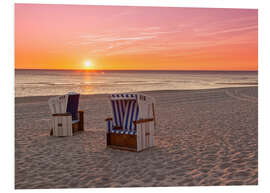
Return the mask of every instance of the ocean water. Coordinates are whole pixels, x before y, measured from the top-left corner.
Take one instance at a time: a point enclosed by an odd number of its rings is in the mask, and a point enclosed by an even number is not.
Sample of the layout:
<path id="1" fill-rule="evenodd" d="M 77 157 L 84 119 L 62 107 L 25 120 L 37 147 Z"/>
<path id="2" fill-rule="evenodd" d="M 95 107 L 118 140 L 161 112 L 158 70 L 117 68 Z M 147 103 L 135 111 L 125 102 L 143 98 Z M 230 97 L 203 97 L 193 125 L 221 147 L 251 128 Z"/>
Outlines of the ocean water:
<path id="1" fill-rule="evenodd" d="M 87 71 L 47 70 L 15 70 L 15 97 L 35 96 L 56 95 L 61 95 L 73 91 L 83 94 L 103 94 L 114 93 L 159 90 L 185 90 L 217 88 L 234 87 L 253 86 L 258 84 L 258 72 L 239 71 L 235 72 L 229 71 L 224 72 L 220 71 L 95 71 L 97 72 Z"/>

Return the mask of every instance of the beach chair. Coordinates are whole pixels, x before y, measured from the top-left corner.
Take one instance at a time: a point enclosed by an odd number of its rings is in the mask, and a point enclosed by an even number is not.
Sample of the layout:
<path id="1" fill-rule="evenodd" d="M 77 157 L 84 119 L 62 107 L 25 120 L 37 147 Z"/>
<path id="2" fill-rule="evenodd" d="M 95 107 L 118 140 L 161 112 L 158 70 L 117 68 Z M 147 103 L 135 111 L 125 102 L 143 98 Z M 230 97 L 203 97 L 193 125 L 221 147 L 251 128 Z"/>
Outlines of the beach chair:
<path id="1" fill-rule="evenodd" d="M 55 97 L 50 98 L 48 102 L 52 114 L 50 135 L 57 136 L 72 136 L 75 132 L 84 130 L 84 123 L 83 116 L 84 112 L 82 111 L 78 111 L 79 100 L 80 94 L 76 93 L 69 93 L 66 95 Z"/>
<path id="2" fill-rule="evenodd" d="M 106 143 L 107 147 L 115 148 L 133 151 L 141 151 L 147 148 L 154 146 L 155 118 L 155 103 L 153 98 L 149 96 L 142 94 L 113 94 L 109 96 L 110 100 L 110 105 L 112 108 L 112 118 L 108 118 L 104 121 L 107 121 L 106 139 Z"/>

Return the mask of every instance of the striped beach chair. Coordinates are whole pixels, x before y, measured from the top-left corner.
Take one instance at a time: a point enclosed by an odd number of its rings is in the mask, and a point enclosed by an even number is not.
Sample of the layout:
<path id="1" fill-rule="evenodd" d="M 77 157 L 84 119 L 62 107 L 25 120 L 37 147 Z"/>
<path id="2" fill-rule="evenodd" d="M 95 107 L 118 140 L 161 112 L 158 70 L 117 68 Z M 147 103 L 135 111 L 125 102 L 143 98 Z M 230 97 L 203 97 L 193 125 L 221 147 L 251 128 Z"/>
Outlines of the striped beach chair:
<path id="1" fill-rule="evenodd" d="M 62 96 L 53 97 L 49 99 L 48 103 L 52 114 L 50 135 L 57 136 L 72 136 L 74 132 L 78 131 L 82 131 L 84 130 L 83 121 L 84 123 L 83 116 L 83 111 L 78 111 L 79 101 L 80 94 L 72 92 Z"/>
<path id="2" fill-rule="evenodd" d="M 147 148 L 154 146 L 155 115 L 154 99 L 152 97 L 141 94 L 137 94 L 133 93 L 131 94 L 114 94 L 110 95 L 110 104 L 112 108 L 112 118 L 108 118 L 104 121 L 107 121 L 106 139 L 107 147 L 129 150 L 134 151 L 141 151 Z"/>

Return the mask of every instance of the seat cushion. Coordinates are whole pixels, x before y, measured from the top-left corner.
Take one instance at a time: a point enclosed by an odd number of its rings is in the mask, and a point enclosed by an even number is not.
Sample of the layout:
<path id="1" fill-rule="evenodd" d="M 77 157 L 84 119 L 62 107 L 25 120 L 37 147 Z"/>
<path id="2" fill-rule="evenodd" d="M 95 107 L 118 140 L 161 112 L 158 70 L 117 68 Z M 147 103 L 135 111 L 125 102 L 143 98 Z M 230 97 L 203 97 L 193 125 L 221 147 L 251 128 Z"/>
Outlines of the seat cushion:
<path id="1" fill-rule="evenodd" d="M 116 129 L 112 129 L 112 133 L 121 134 L 125 134 L 136 135 L 136 131 L 124 130 Z"/>
<path id="2" fill-rule="evenodd" d="M 80 121 L 78 120 L 72 120 L 72 124 L 78 123 Z"/>

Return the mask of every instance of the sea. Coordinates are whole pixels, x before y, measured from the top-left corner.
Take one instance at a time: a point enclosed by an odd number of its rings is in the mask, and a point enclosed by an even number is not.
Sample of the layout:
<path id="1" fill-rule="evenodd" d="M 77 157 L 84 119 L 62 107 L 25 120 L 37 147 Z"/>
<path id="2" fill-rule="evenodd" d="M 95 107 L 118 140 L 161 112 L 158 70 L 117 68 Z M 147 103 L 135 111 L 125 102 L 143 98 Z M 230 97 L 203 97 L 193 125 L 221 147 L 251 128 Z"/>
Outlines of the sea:
<path id="1" fill-rule="evenodd" d="M 113 71 L 108 70 L 102 71 L 64 70 L 27 70 L 15 69 L 15 97 L 39 96 L 58 95 L 62 95 L 71 92 L 77 92 L 84 95 L 136 92 L 160 90 L 186 90 L 207 89 L 231 87 L 237 87 L 258 86 L 258 71 L 144 71 L 140 70 L 132 71 L 125 70 Z"/>

